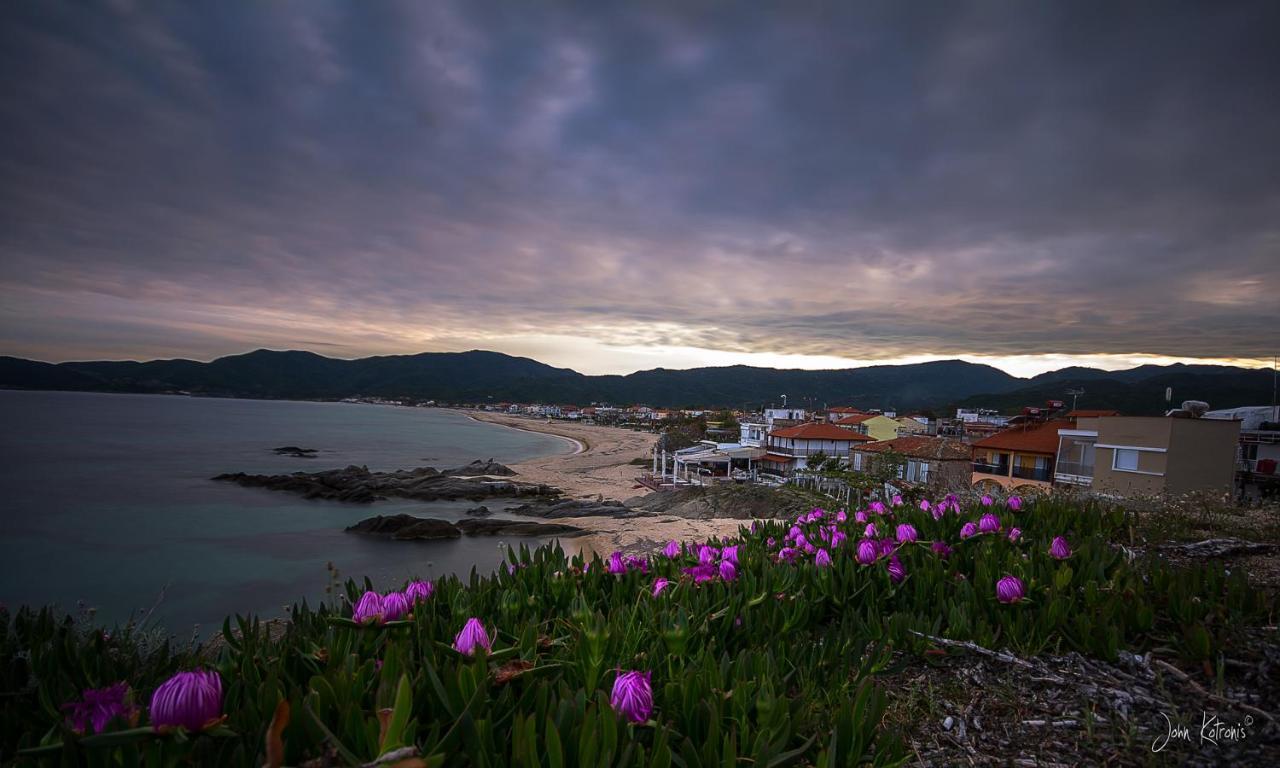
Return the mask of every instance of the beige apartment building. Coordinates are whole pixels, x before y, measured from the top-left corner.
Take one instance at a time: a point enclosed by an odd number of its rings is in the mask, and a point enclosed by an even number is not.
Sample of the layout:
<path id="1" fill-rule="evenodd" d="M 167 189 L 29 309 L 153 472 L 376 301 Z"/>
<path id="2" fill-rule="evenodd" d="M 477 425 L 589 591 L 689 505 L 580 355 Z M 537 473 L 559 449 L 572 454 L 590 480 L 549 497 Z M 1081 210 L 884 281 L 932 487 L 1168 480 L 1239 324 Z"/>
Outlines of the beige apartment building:
<path id="1" fill-rule="evenodd" d="M 1103 416 L 1090 418 L 1078 418 L 1073 428 L 1058 428 L 1059 444 L 1054 473 L 1054 484 L 1086 487 L 1097 493 L 1121 496 L 1155 494 L 1179 494 L 1194 491 L 1229 490 L 1233 487 L 1236 451 L 1240 427 L 1239 421 L 1191 418 Z"/>

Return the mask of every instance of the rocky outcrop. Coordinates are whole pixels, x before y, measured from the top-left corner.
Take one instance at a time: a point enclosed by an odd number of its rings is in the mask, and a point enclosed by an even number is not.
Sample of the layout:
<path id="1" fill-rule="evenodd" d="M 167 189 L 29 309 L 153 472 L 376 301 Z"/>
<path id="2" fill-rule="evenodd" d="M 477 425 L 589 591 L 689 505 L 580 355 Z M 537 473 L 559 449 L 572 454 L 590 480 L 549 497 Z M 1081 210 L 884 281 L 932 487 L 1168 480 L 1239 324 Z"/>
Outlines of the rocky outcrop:
<path id="1" fill-rule="evenodd" d="M 396 540 L 432 540 L 457 538 L 463 535 L 472 536 L 504 535 L 509 536 L 574 536 L 582 534 L 583 530 L 570 525 L 540 523 L 528 521 L 492 519 L 481 520 L 466 519 L 455 522 L 432 518 L 421 518 L 403 514 L 367 518 L 344 529 L 348 532 L 387 536 Z"/>
<path id="2" fill-rule="evenodd" d="M 490 458 L 486 461 L 476 460 L 466 465 L 450 470 L 444 470 L 443 474 L 458 476 L 513 476 L 517 474 L 514 470 Z"/>
<path id="3" fill-rule="evenodd" d="M 482 505 L 465 510 L 466 515 L 474 517 L 487 517 L 494 513 L 486 506 Z"/>
<path id="4" fill-rule="evenodd" d="M 476 501 L 494 497 L 557 497 L 559 490 L 543 484 L 520 483 L 512 480 L 498 480 L 476 477 L 454 477 L 454 470 L 443 472 L 427 467 L 391 472 L 372 472 L 366 467 L 353 465 L 345 468 L 311 473 L 299 472 L 276 475 L 257 475 L 242 473 L 228 473 L 216 476 L 213 480 L 231 482 L 244 486 L 296 493 L 306 498 L 364 503 L 392 497 L 426 501 L 466 499 Z"/>
<path id="5" fill-rule="evenodd" d="M 302 458 L 315 458 L 319 450 L 312 448 L 303 448 L 296 446 L 283 446 L 272 449 L 275 454 L 283 456 L 288 456 Z"/>
<path id="6" fill-rule="evenodd" d="M 808 511 L 813 504 L 788 489 L 774 489 L 761 486 L 720 484 L 710 486 L 660 492 L 632 498 L 623 503 L 629 508 L 652 514 L 694 519 L 742 519 L 787 517 Z"/>
<path id="7" fill-rule="evenodd" d="M 582 517 L 630 518 L 652 516 L 653 513 L 646 510 L 630 508 L 622 502 L 610 500 L 565 500 L 526 504 L 510 508 L 506 511 L 519 515 L 534 516 L 548 519 Z"/>

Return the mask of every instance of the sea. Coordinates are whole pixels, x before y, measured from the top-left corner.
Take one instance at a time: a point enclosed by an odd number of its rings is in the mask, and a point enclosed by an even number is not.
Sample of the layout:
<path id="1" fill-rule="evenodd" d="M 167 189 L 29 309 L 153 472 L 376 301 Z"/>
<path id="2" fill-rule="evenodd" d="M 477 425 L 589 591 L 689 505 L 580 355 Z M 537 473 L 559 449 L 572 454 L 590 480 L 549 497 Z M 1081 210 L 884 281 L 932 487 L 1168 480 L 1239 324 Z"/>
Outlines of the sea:
<path id="1" fill-rule="evenodd" d="M 343 532 L 343 528 L 371 515 L 404 513 L 457 520 L 476 503 L 393 500 L 364 504 L 306 500 L 295 495 L 210 480 L 221 472 L 280 473 L 364 465 L 373 470 L 458 466 L 479 458 L 511 463 L 576 449 L 565 439 L 479 422 L 455 411 L 367 404 L 253 400 L 154 395 L 0 391 L 0 605 L 54 605 L 71 615 L 108 627 L 132 620 L 178 635 L 209 636 L 229 614 L 281 617 L 288 606 L 305 598 L 315 605 L 337 578 L 370 578 L 377 589 L 392 589 L 408 579 L 491 571 L 502 563 L 507 547 L 547 543 L 541 538 L 465 537 L 451 541 L 401 542 Z M 277 455 L 273 449 L 284 445 L 318 449 L 314 459 Z M 483 502 L 501 517 L 502 499 Z"/>

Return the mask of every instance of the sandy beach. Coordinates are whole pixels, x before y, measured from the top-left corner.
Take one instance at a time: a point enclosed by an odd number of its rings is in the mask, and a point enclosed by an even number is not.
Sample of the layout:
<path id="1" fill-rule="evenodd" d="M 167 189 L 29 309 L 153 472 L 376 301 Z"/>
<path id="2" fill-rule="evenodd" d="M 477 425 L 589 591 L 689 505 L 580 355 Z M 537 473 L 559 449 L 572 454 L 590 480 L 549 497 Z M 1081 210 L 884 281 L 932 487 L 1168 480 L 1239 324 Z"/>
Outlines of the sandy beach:
<path id="1" fill-rule="evenodd" d="M 601 498 L 623 500 L 653 492 L 635 482 L 649 467 L 630 463 L 637 458 L 649 459 L 657 435 L 613 427 L 582 424 L 468 410 L 465 414 L 479 421 L 563 437 L 578 444 L 579 449 L 573 453 L 552 455 L 510 465 L 521 480 L 548 484 L 560 488 L 569 498 Z M 616 549 L 632 552 L 649 551 L 659 548 L 669 540 L 691 541 L 735 534 L 743 521 L 732 519 L 690 519 L 670 516 L 621 519 L 598 517 L 567 518 L 556 520 L 591 531 L 589 535 L 561 541 L 566 550 L 578 549 L 596 552 L 604 556 Z"/>

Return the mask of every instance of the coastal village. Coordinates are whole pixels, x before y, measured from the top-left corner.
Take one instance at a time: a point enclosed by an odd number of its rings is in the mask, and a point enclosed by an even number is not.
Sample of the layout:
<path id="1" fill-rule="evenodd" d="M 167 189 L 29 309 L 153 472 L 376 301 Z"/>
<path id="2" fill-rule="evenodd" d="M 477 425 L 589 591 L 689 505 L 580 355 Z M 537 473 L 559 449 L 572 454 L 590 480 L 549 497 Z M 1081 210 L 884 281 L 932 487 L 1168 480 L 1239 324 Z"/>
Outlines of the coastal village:
<path id="1" fill-rule="evenodd" d="M 817 408 L 788 406 L 783 396 L 778 404 L 752 411 L 631 406 L 522 403 L 459 404 L 454 407 L 542 422 L 613 426 L 657 434 L 647 470 L 636 474 L 636 486 L 658 491 L 728 482 L 773 485 L 800 483 L 826 489 L 843 498 L 875 476 L 884 484 L 879 496 L 911 490 L 1025 495 L 1060 490 L 1091 493 L 1114 498 L 1202 492 L 1230 493 L 1239 500 L 1270 498 L 1280 492 L 1280 407 L 1263 405 L 1214 410 L 1201 401 L 1187 401 L 1159 416 L 1126 415 L 1114 410 L 1077 408 L 1056 399 L 1008 415 L 993 409 L 962 408 L 947 416 L 842 405 Z M 384 404 L 406 404 L 399 401 L 376 400 Z"/>

